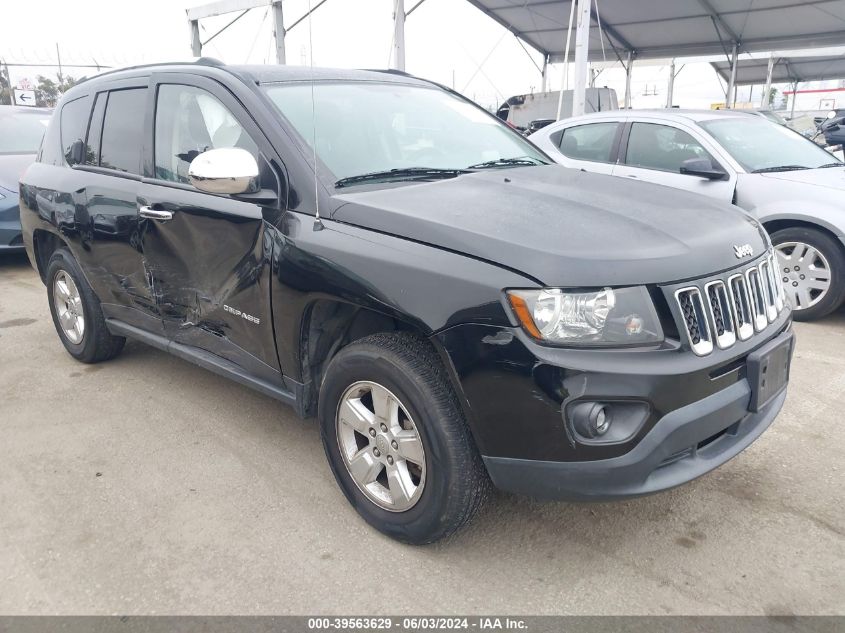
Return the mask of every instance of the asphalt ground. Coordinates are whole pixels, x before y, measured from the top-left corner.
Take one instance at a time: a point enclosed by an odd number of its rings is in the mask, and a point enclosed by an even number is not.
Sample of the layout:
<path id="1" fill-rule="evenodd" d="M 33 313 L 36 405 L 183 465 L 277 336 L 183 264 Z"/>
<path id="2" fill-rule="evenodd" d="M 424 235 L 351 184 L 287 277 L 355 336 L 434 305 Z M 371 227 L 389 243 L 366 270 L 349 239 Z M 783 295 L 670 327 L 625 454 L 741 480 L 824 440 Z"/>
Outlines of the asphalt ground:
<path id="1" fill-rule="evenodd" d="M 499 493 L 469 527 L 445 543 L 416 548 L 398 544 L 369 528 L 348 505 L 329 473 L 315 423 L 297 419 L 291 410 L 269 398 L 143 344 L 130 342 L 119 358 L 93 367 L 75 362 L 62 348 L 50 319 L 44 287 L 23 256 L 0 258 L 0 614 L 769 614 L 845 614 L 845 416 L 845 311 L 813 324 L 796 324 L 798 343 L 786 406 L 771 428 L 746 451 L 721 468 L 679 489 L 646 498 L 607 504 L 544 503 Z"/>

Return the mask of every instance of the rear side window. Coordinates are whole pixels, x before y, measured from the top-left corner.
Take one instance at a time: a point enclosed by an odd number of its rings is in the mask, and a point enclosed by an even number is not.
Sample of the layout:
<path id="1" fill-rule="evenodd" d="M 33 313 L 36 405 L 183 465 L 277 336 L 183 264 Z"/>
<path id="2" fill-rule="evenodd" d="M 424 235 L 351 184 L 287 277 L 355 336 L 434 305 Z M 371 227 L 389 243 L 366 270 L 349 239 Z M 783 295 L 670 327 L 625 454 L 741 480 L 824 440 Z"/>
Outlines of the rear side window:
<path id="1" fill-rule="evenodd" d="M 667 125 L 644 123 L 633 123 L 628 142 L 625 162 L 627 165 L 677 173 L 685 160 L 696 158 L 707 158 L 716 164 L 708 152 L 691 135 L 684 131 Z"/>
<path id="2" fill-rule="evenodd" d="M 133 174 L 140 174 L 140 162 L 147 88 L 134 88 L 129 89 L 110 91 L 106 106 L 100 148 L 100 166 Z"/>
<path id="3" fill-rule="evenodd" d="M 86 96 L 66 103 L 62 106 L 60 116 L 60 133 L 63 157 L 68 164 L 73 164 L 71 157 L 71 146 L 77 141 L 85 141 L 90 111 L 91 98 Z"/>
<path id="4" fill-rule="evenodd" d="M 615 122 L 604 122 L 577 126 L 565 129 L 560 140 L 560 150 L 562 154 L 572 159 L 599 162 L 611 162 L 611 156 L 617 131 L 620 124 Z"/>

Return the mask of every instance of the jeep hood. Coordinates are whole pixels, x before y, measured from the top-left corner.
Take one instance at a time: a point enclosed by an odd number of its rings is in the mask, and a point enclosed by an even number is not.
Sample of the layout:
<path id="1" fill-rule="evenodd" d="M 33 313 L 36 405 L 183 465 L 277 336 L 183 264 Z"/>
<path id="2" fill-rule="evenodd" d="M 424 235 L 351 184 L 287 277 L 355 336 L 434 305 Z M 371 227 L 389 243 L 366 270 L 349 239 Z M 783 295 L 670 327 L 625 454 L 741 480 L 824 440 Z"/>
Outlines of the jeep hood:
<path id="1" fill-rule="evenodd" d="M 481 171 L 441 181 L 345 192 L 335 196 L 333 219 L 458 252 L 516 270 L 548 286 L 599 286 L 673 282 L 719 272 L 739 265 L 733 246 L 751 244 L 755 256 L 765 250 L 768 241 L 758 223 L 739 208 L 680 190 L 550 165 L 546 166 Z"/>

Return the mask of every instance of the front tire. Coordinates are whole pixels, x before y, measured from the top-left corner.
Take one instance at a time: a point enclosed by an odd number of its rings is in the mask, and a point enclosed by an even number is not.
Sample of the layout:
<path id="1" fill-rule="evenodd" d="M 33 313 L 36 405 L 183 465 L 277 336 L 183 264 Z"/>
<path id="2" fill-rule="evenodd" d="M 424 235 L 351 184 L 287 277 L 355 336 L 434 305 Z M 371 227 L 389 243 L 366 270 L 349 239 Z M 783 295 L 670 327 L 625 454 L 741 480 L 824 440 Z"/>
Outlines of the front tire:
<path id="1" fill-rule="evenodd" d="M 329 364 L 321 387 L 318 413 L 324 449 L 336 480 L 350 503 L 368 523 L 388 536 L 409 544 L 427 544 L 449 536 L 471 520 L 489 494 L 489 479 L 471 435 L 451 384 L 438 356 L 426 341 L 403 333 L 386 333 L 369 336 L 342 349 Z"/>
<path id="2" fill-rule="evenodd" d="M 801 227 L 790 227 L 774 232 L 771 236 L 777 258 L 778 273 L 793 309 L 793 317 L 800 321 L 808 321 L 824 317 L 838 308 L 845 297 L 845 256 L 842 251 L 842 245 L 826 234 L 816 229 Z"/>
<path id="3" fill-rule="evenodd" d="M 59 336 L 68 353 L 81 362 L 94 363 L 110 359 L 118 355 L 125 344 L 125 338 L 111 335 L 106 325 L 99 301 L 86 280 L 78 264 L 67 249 L 62 248 L 56 251 L 49 260 L 46 277 L 49 304 L 53 321 Z"/>

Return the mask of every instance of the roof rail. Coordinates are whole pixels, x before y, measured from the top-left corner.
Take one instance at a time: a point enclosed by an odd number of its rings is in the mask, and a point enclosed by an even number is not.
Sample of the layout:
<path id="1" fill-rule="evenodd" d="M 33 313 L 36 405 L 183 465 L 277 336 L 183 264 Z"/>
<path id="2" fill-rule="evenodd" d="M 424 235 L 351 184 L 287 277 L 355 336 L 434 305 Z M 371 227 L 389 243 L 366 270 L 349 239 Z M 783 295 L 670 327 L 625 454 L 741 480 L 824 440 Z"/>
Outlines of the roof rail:
<path id="1" fill-rule="evenodd" d="M 194 57 L 187 60 L 177 60 L 165 62 L 160 62 L 136 65 L 110 69 L 90 76 L 83 77 L 75 84 L 78 85 L 95 78 L 98 78 L 120 72 L 139 69 L 182 64 L 188 65 L 193 64 L 205 66 L 222 68 L 227 65 L 223 62 L 215 58 L 203 56 L 204 57 Z"/>

